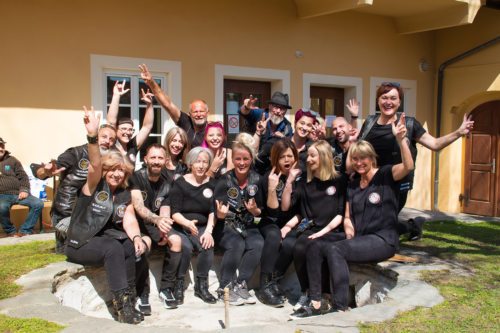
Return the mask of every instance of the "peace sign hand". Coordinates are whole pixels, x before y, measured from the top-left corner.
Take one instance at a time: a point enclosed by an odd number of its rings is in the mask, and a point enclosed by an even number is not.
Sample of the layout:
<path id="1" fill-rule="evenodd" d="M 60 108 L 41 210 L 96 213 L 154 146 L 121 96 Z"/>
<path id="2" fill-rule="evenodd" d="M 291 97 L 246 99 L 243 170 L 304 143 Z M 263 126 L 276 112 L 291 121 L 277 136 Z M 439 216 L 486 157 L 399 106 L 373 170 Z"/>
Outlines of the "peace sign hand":
<path id="1" fill-rule="evenodd" d="M 264 134 L 267 127 L 267 124 L 270 118 L 266 119 L 265 117 L 265 113 L 263 111 L 262 115 L 261 120 L 257 122 L 256 128 L 256 132 L 258 135 L 262 135 Z"/>
<path id="2" fill-rule="evenodd" d="M 396 138 L 398 142 L 401 142 L 406 136 L 407 131 L 406 126 L 405 114 L 403 112 L 397 125 L 393 122 L 392 125 L 392 132 L 393 134 Z"/>
<path id="3" fill-rule="evenodd" d="M 248 110 L 258 109 L 258 105 L 257 107 L 255 103 L 258 101 L 258 98 L 254 98 L 253 95 L 249 95 L 249 98 L 245 99 L 243 105 L 244 103 L 244 107 Z"/>
<path id="4" fill-rule="evenodd" d="M 147 105 L 151 105 L 153 101 L 154 94 L 148 89 L 147 88 L 147 93 L 146 91 L 145 93 L 143 88 L 141 88 L 141 100 L 145 102 Z"/>
<path id="5" fill-rule="evenodd" d="M 93 137 L 97 136 L 100 122 L 101 115 L 95 113 L 93 106 L 92 105 L 89 111 L 86 107 L 87 106 L 83 106 L 84 111 L 85 113 L 84 118 L 84 122 L 87 132 L 88 136 Z"/>

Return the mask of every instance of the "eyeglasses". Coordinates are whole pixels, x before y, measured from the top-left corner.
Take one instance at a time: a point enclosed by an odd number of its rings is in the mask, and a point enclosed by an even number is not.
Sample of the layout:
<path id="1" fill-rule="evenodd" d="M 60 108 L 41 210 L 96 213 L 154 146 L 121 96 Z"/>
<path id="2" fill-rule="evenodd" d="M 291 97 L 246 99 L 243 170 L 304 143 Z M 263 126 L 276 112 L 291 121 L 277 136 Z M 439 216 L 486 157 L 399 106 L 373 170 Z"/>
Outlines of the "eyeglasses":
<path id="1" fill-rule="evenodd" d="M 382 81 L 381 86 L 387 86 L 399 88 L 401 86 L 400 83 L 396 82 L 383 82 Z"/>

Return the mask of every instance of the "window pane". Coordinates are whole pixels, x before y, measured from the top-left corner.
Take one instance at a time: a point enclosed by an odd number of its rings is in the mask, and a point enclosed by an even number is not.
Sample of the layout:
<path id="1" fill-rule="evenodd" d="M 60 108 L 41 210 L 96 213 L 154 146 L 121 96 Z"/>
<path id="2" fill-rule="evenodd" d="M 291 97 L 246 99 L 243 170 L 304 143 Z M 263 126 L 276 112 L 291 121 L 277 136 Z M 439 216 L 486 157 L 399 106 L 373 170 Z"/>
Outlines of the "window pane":
<path id="1" fill-rule="evenodd" d="M 321 113 L 320 106 L 320 99 L 318 98 L 311 98 L 310 104 L 310 108 L 315 111 Z"/>
<path id="2" fill-rule="evenodd" d="M 110 103 L 113 95 L 113 88 L 115 84 L 116 81 L 120 81 L 122 83 L 125 79 L 125 87 L 126 89 L 130 89 L 131 83 L 131 77 L 123 76 L 116 76 L 108 75 L 106 79 L 107 93 L 107 99 L 106 99 L 108 104 Z M 131 96 L 130 91 L 129 93 L 122 95 L 120 99 L 120 104 L 131 104 Z"/>
<path id="3" fill-rule="evenodd" d="M 153 127 L 151 133 L 154 134 L 161 134 L 162 129 L 161 126 L 161 113 L 162 111 L 160 107 L 154 107 L 154 120 Z M 139 121 L 140 127 L 142 127 L 145 113 L 146 109 L 145 107 L 140 107 L 139 110 Z"/>
<path id="4" fill-rule="evenodd" d="M 128 106 L 120 106 L 119 109 L 118 115 L 117 119 L 126 118 L 132 118 L 131 115 L 131 108 Z"/>

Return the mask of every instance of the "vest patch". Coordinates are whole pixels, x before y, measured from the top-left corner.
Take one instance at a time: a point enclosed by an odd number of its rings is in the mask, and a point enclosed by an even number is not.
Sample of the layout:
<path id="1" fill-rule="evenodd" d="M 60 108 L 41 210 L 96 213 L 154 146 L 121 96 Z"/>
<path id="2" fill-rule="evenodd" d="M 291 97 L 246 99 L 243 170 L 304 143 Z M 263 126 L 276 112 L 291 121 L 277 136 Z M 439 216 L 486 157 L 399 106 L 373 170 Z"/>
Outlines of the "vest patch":
<path id="1" fill-rule="evenodd" d="M 109 194 L 105 191 L 100 191 L 96 196 L 96 200 L 100 202 L 104 202 L 108 200 L 109 198 Z"/>
<path id="2" fill-rule="evenodd" d="M 90 163 L 88 159 L 84 158 L 80 159 L 80 160 L 78 164 L 79 169 L 83 170 L 87 170 L 89 166 Z"/>

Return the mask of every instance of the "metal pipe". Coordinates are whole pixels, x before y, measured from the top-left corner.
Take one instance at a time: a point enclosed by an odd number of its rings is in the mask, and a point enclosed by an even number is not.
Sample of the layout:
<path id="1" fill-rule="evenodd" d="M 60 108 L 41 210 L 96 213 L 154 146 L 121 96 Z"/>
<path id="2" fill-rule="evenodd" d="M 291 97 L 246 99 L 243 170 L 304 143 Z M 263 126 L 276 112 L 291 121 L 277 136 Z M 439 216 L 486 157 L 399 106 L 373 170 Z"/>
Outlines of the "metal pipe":
<path id="1" fill-rule="evenodd" d="M 439 66 L 438 75 L 437 100 L 437 109 L 436 132 L 436 138 L 440 137 L 441 133 L 442 107 L 442 96 L 443 92 L 444 72 L 446 67 L 467 57 L 478 52 L 499 42 L 500 40 L 500 36 L 497 37 L 464 52 L 444 62 Z M 437 210 L 438 203 L 439 183 L 439 150 L 436 153 L 435 165 L 434 169 L 435 173 L 434 180 L 434 197 L 433 210 Z"/>

